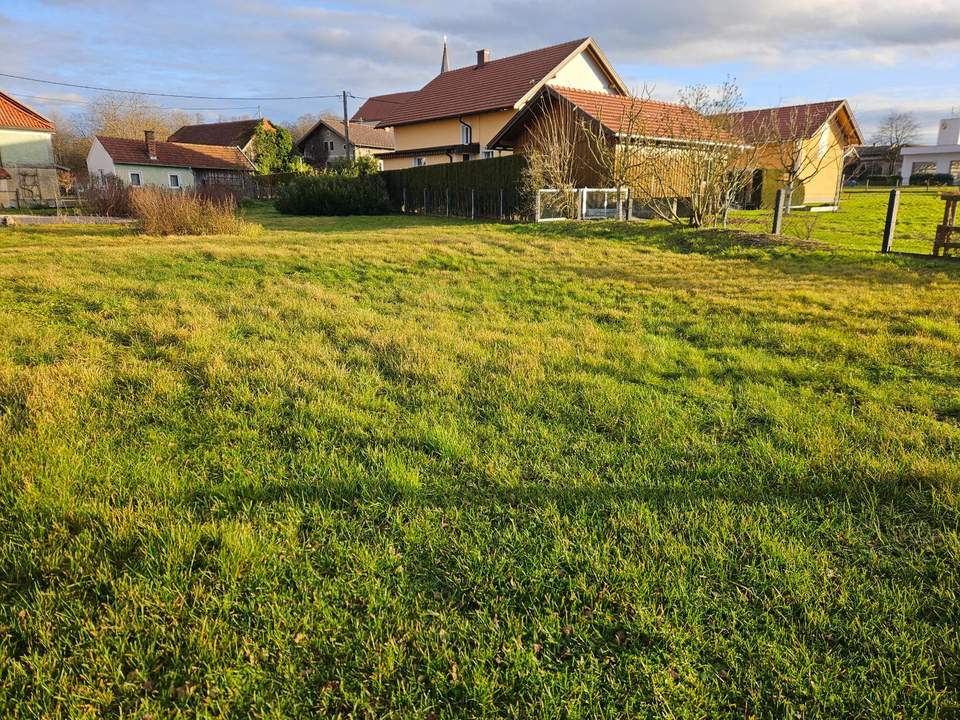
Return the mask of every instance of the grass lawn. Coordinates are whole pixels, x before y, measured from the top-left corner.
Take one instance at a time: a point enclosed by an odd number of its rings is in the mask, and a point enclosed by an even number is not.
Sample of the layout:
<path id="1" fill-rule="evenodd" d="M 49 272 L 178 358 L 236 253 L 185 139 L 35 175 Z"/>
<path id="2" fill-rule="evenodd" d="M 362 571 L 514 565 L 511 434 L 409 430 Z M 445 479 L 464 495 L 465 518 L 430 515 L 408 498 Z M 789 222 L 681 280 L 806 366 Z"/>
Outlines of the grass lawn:
<path id="1" fill-rule="evenodd" d="M 731 235 L 612 224 L 512 226 L 397 217 L 354 219 L 283 218 L 259 208 L 263 234 L 240 238 L 149 238 L 106 226 L 0 229 L 0 717 L 516 717 L 804 717 L 957 717 L 960 712 L 960 307 L 960 264 L 738 241 Z"/>
<path id="2" fill-rule="evenodd" d="M 785 217 L 783 230 L 785 236 L 816 241 L 842 247 L 877 252 L 881 248 L 890 188 L 856 188 L 843 191 L 839 212 L 831 213 L 795 212 Z M 894 250 L 927 254 L 931 254 L 937 226 L 942 222 L 945 204 L 939 197 L 943 191 L 957 191 L 957 188 L 903 188 L 894 243 Z M 734 213 L 733 226 L 742 230 L 769 232 L 772 225 L 772 211 L 747 211 Z"/>

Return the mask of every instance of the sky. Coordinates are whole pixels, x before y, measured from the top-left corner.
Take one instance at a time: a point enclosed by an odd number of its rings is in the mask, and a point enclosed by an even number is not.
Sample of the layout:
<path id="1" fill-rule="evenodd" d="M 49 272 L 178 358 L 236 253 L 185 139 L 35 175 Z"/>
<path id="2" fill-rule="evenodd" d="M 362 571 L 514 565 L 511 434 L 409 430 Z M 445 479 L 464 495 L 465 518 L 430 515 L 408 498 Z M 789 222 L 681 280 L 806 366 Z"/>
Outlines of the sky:
<path id="1" fill-rule="evenodd" d="M 476 48 L 489 48 L 493 59 L 589 35 L 593 36 L 630 88 L 651 87 L 657 99 L 676 100 L 679 89 L 694 84 L 716 85 L 732 77 L 741 88 L 748 108 L 832 99 L 847 98 L 866 136 L 890 110 L 915 111 L 923 131 L 921 142 L 935 141 L 936 120 L 960 113 L 960 15 L 956 0 L 743 0 L 599 0 L 572 2 L 561 0 L 472 0 L 468 4 L 427 0 L 358 0 L 354 2 L 308 2 L 301 0 L 164 0 L 155 3 L 121 0 L 0 0 L 0 46 L 5 50 L 0 72 L 48 80 L 147 92 L 243 98 L 334 95 L 345 89 L 357 97 L 420 88 L 438 72 L 443 39 L 447 35 L 452 68 L 474 63 Z M 156 98 L 157 105 L 186 109 L 209 120 L 261 115 L 279 121 L 292 120 L 302 114 L 341 110 L 337 99 L 218 101 Z M 97 92 L 0 77 L 0 88 L 42 111 L 76 112 Z M 361 101 L 351 100 L 351 114 Z"/>

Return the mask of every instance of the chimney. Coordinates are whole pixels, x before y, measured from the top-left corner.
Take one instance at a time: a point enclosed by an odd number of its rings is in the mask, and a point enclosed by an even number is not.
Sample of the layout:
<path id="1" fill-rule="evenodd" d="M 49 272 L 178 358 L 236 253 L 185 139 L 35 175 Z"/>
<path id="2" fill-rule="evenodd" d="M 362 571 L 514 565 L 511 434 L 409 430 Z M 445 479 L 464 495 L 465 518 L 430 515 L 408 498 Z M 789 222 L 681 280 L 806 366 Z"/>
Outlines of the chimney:
<path id="1" fill-rule="evenodd" d="M 157 147 L 155 139 L 155 132 L 152 130 L 145 130 L 144 132 L 146 148 L 149 159 L 153 160 L 157 160 Z"/>
<path id="2" fill-rule="evenodd" d="M 477 57 L 477 67 L 481 67 L 487 63 L 490 59 L 490 53 L 489 49 L 481 49 L 476 51 Z"/>

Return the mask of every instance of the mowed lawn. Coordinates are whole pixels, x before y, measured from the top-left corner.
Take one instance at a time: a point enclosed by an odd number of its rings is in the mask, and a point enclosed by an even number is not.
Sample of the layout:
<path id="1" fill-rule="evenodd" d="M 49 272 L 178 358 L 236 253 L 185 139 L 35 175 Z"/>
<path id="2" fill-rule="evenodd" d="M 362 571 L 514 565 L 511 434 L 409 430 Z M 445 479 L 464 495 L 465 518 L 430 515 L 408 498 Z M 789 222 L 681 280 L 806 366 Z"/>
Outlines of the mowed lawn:
<path id="1" fill-rule="evenodd" d="M 831 213 L 794 212 L 784 218 L 783 234 L 789 238 L 811 240 L 836 246 L 873 252 L 880 252 L 891 188 L 850 188 L 843 192 L 838 212 Z M 945 206 L 940 194 L 947 192 L 959 192 L 959 188 L 922 188 L 909 187 L 901 189 L 901 198 L 893 249 L 897 251 L 926 254 L 931 254 L 937 226 L 942 222 Z M 769 232 L 772 225 L 772 211 L 746 211 L 733 213 L 732 226 L 741 230 Z"/>
<path id="2" fill-rule="evenodd" d="M 355 219 L 282 218 L 263 208 L 251 213 L 266 229 L 243 238 L 151 238 L 112 228 L 0 229 L 0 717 L 705 718 L 957 717 L 960 712 L 960 383 L 960 265 L 845 250 L 811 250 L 718 234 L 610 224 L 527 227 L 396 217 Z"/>

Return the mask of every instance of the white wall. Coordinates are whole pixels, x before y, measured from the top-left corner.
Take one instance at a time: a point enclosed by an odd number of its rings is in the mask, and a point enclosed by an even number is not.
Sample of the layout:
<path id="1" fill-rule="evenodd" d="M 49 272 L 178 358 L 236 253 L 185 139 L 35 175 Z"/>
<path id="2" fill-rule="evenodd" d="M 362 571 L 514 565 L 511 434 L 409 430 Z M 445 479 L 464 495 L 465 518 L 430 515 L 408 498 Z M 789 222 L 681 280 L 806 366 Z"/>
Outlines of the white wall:
<path id="1" fill-rule="evenodd" d="M 552 78 L 546 84 L 584 90 L 612 94 L 609 80 L 606 75 L 592 58 L 584 51 L 579 54 L 568 63 Z"/>
<path id="2" fill-rule="evenodd" d="M 0 129 L 0 164 L 7 167 L 12 167 L 20 165 L 34 167 L 51 167 L 54 163 L 54 157 L 51 132 L 7 129 Z"/>
<path id="3" fill-rule="evenodd" d="M 905 148 L 901 151 L 903 162 L 901 173 L 903 185 L 908 185 L 910 177 L 913 173 L 914 163 L 934 163 L 936 167 L 935 172 L 941 174 L 948 174 L 957 170 L 951 163 L 960 162 L 960 145 L 946 146 L 936 146 Z"/>
<path id="4" fill-rule="evenodd" d="M 116 168 L 112 159 L 103 147 L 99 140 L 95 138 L 94 139 L 87 157 L 87 165 L 89 174 L 91 178 L 99 177 L 102 171 L 103 175 L 116 175 Z"/>

